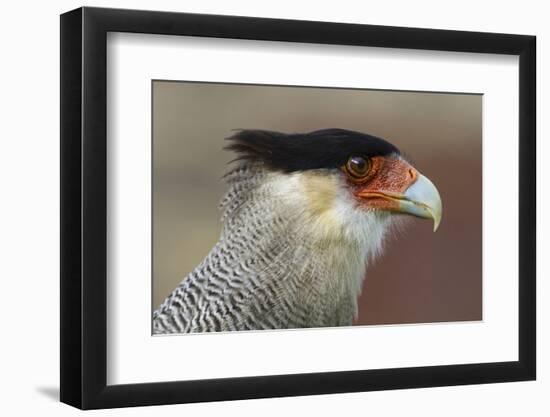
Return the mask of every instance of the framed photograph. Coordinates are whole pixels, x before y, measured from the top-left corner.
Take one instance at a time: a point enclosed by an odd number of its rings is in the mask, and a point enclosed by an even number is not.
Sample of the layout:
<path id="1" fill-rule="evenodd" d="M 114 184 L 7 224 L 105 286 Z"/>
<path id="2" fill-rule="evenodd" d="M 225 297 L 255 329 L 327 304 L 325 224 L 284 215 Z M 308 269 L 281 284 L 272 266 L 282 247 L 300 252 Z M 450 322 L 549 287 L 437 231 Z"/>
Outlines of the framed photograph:
<path id="1" fill-rule="evenodd" d="M 535 239 L 535 40 L 534 36 L 84 7 L 61 15 L 61 401 L 85 409 L 531 380 L 536 376 Z"/>

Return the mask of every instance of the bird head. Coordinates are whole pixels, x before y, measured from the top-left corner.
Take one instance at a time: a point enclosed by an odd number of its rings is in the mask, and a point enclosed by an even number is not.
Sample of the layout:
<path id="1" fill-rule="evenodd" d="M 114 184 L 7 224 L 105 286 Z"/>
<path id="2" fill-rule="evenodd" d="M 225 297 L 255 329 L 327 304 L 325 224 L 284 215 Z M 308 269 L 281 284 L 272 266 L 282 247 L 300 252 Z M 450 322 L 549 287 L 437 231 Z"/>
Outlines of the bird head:
<path id="1" fill-rule="evenodd" d="M 432 220 L 435 232 L 440 224 L 442 212 L 442 205 L 439 193 L 433 183 L 406 160 L 397 147 L 383 139 L 364 133 L 342 129 L 325 129 L 307 133 L 291 134 L 262 130 L 241 130 L 229 138 L 230 144 L 226 147 L 238 153 L 237 159 L 259 163 L 288 185 L 280 188 L 286 190 L 278 197 L 291 199 L 313 217 L 323 217 L 353 227 L 343 216 L 358 218 L 390 219 L 395 215 L 409 215 Z M 298 184 L 292 187 L 287 184 Z"/>
<path id="2" fill-rule="evenodd" d="M 440 223 L 442 210 L 441 199 L 435 186 L 404 158 L 396 147 L 383 139 L 363 133 L 340 129 L 328 129 L 305 133 L 288 134 L 262 130 L 241 130 L 229 138 L 228 148 L 236 152 L 241 163 L 225 175 L 229 188 L 221 203 L 224 223 L 219 241 L 207 257 L 180 285 L 155 314 L 155 332 L 208 331 L 212 329 L 248 329 L 350 325 L 357 314 L 357 298 L 360 293 L 369 259 L 380 254 L 385 233 L 398 215 L 410 215 L 434 220 L 434 231 Z"/>

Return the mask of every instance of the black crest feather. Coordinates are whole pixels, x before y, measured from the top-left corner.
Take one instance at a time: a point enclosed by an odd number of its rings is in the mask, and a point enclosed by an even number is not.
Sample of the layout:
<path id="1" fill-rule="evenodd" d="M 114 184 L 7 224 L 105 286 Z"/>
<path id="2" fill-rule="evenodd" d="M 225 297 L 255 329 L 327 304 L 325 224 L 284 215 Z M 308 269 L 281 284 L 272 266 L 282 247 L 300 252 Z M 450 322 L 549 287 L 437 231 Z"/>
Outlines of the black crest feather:
<path id="1" fill-rule="evenodd" d="M 226 139 L 231 142 L 226 148 L 237 153 L 237 160 L 260 161 L 272 169 L 290 172 L 313 169 L 330 168 L 337 168 L 345 164 L 349 157 L 358 155 L 368 157 L 401 153 L 394 145 L 378 137 L 355 131 L 333 128 L 304 133 L 294 133 L 288 134 L 279 132 L 263 130 L 240 130 L 232 136 Z"/>

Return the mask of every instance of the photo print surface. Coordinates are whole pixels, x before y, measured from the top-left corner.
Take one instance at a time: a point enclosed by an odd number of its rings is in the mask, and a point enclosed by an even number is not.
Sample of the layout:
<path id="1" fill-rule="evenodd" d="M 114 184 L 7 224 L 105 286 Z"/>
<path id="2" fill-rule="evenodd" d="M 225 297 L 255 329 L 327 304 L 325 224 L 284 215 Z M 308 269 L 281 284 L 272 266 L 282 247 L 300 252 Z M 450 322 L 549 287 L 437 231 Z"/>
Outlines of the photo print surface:
<path id="1" fill-rule="evenodd" d="M 152 85 L 153 213 L 152 334 L 177 334 L 203 332 L 305 328 L 482 320 L 482 94 L 280 86 L 153 80 Z"/>

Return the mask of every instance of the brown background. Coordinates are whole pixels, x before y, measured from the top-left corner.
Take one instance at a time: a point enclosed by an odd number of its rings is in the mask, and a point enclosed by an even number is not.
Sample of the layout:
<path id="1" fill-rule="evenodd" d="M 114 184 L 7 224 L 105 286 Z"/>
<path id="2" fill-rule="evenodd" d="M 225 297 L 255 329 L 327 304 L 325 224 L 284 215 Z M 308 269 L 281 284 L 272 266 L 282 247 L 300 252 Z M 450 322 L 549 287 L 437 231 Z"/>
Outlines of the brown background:
<path id="1" fill-rule="evenodd" d="M 226 188 L 221 178 L 232 155 L 222 150 L 224 139 L 236 128 L 257 128 L 290 132 L 299 132 L 334 127 L 363 131 L 386 139 L 395 144 L 416 167 L 436 184 L 443 200 L 443 218 L 438 232 L 433 234 L 430 222 L 412 218 L 405 229 L 389 240 L 382 256 L 369 267 L 359 304 L 359 316 L 356 324 L 378 324 L 481 320 L 482 316 L 482 199 L 482 95 L 267 86 L 161 81 L 153 81 L 153 309 L 157 307 L 178 283 L 201 261 L 218 239 L 220 230 L 218 202 Z"/>

